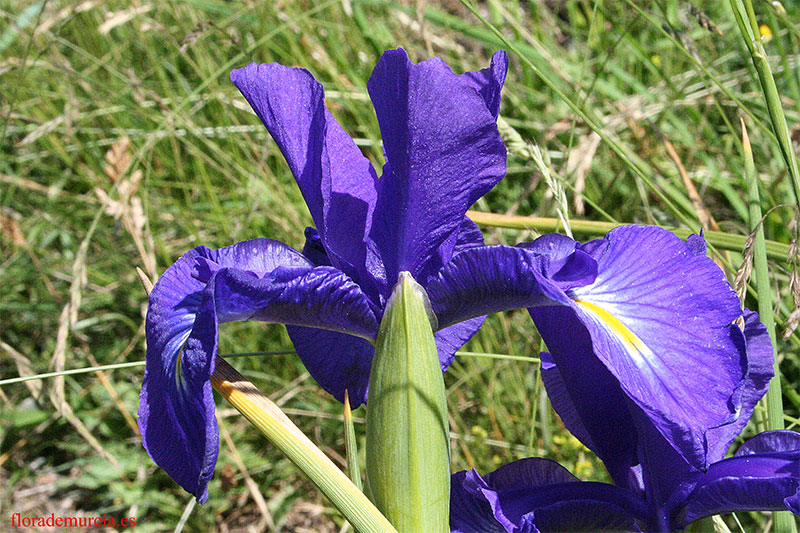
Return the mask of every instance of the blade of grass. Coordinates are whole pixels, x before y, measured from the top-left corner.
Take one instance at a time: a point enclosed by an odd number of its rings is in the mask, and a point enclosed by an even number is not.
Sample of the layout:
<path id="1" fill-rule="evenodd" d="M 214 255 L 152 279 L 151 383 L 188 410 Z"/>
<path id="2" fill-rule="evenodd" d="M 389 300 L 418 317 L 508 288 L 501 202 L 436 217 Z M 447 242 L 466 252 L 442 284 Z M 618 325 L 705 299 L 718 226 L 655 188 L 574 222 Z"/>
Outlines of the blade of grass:
<path id="1" fill-rule="evenodd" d="M 33 380 L 53 378 L 61 376 L 90 373 L 100 371 L 113 370 L 136 367 L 145 366 L 146 362 L 143 360 L 71 369 L 55 372 L 51 372 L 5 379 L 0 381 L 0 386 L 8 385 L 25 382 Z M 503 354 L 462 351 L 457 351 L 456 356 L 475 357 L 515 360 L 536 363 L 540 360 L 536 358 Z M 220 354 L 220 357 L 229 358 L 271 355 L 286 355 L 295 354 L 296 352 L 292 350 L 278 350 L 276 351 L 246 352 L 225 354 Z"/>
<path id="2" fill-rule="evenodd" d="M 93 372 L 145 366 L 145 360 L 136 361 L 87 367 L 59 371 L 5 379 L 0 381 L 0 386 L 24 382 L 31 380 L 53 378 L 62 376 L 89 373 Z M 263 355 L 277 355 L 294 354 L 294 350 L 280 350 L 278 351 L 252 352 L 247 352 L 227 354 L 221 354 L 220 357 L 228 358 Z"/>
<path id="3" fill-rule="evenodd" d="M 756 278 L 755 283 L 758 296 L 758 307 L 760 318 L 773 342 L 774 374 L 765 397 L 767 408 L 767 430 L 784 430 L 784 417 L 782 401 L 780 369 L 775 342 L 775 321 L 773 313 L 772 290 L 770 282 L 763 225 L 761 223 L 762 213 L 752 149 L 744 120 L 742 118 L 742 140 L 746 181 L 749 198 L 750 225 L 755 233 L 753 248 L 754 271 Z M 777 533 L 787 533 L 796 531 L 795 521 L 790 512 L 774 512 L 774 520 Z"/>
<path id="4" fill-rule="evenodd" d="M 345 438 L 347 465 L 347 472 L 350 479 L 359 489 L 363 491 L 360 468 L 358 457 L 358 450 L 351 408 L 349 400 L 349 394 L 345 390 L 344 412 Z"/>
<path id="5" fill-rule="evenodd" d="M 730 4 L 740 30 L 744 42 L 750 54 L 759 79 L 766 102 L 773 130 L 790 176 L 796 203 L 800 208 L 800 173 L 789 130 L 774 77 L 761 39 L 758 24 L 751 0 L 730 0 Z"/>

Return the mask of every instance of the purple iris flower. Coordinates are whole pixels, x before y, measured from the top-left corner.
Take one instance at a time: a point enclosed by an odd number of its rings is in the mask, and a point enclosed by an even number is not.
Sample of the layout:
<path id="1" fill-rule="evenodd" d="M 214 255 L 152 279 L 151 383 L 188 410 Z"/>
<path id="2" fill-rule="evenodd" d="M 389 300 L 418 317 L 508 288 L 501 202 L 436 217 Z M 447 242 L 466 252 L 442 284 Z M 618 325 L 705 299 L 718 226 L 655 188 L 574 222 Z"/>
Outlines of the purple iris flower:
<path id="1" fill-rule="evenodd" d="M 147 452 L 174 480 L 204 503 L 218 453 L 218 434 L 210 379 L 217 354 L 219 323 L 252 319 L 286 324 L 297 353 L 317 383 L 341 401 L 346 390 L 355 407 L 366 401 L 373 346 L 385 305 L 400 272 L 407 271 L 423 286 L 458 252 L 484 244 L 480 231 L 465 215 L 468 208 L 503 178 L 506 166 L 506 150 L 495 125 L 508 62 L 505 52 L 496 52 L 488 69 L 457 75 L 439 58 L 413 64 L 403 49 L 384 52 L 368 83 L 383 139 L 386 163 L 381 178 L 324 105 L 324 89 L 307 70 L 274 64 L 253 64 L 232 72 L 230 76 L 277 143 L 295 177 L 317 228 L 307 228 L 303 253 L 275 240 L 256 239 L 215 250 L 200 246 L 183 255 L 160 277 L 150 296 L 147 318 L 147 362 L 139 409 L 139 424 Z M 452 361 L 455 351 L 479 329 L 484 317 L 472 313 L 465 321 L 441 327 L 435 332 L 443 371 Z"/>
<path id="2" fill-rule="evenodd" d="M 587 367 L 581 360 L 589 359 L 612 378 L 621 396 L 638 408 L 670 445 L 692 466 L 703 471 L 717 458 L 710 447 L 709 431 L 741 417 L 748 374 L 748 358 L 735 322 L 743 316 L 739 301 L 720 268 L 705 253 L 705 243 L 701 236 L 692 236 L 685 242 L 666 230 L 651 226 L 619 226 L 603 237 L 582 245 L 564 235 L 550 234 L 517 247 L 487 246 L 466 250 L 453 258 L 427 287 L 440 326 L 460 320 L 461 312 L 491 312 L 497 308 L 526 307 L 563 372 L 572 377 Z M 635 456 L 635 439 L 622 447 L 615 441 L 607 447 L 601 439 L 598 452 L 615 480 L 625 478 Z M 633 427 L 623 411 L 610 410 L 606 419 L 584 417 L 608 435 L 632 434 Z M 590 399 L 587 410 L 610 402 L 618 404 L 599 384 L 590 388 L 573 384 L 572 394 Z M 471 308 L 460 308 L 457 302 L 468 302 L 471 294 L 475 303 Z"/>
<path id="3" fill-rule="evenodd" d="M 583 270 L 573 253 L 559 254 L 557 249 L 582 251 L 597 260 L 597 274 L 592 283 L 565 289 L 566 305 L 537 307 L 529 310 L 551 353 L 542 353 L 542 376 L 551 402 L 567 428 L 603 461 L 615 485 L 580 481 L 558 464 L 546 459 L 532 458 L 514 462 L 482 477 L 474 470 L 453 475 L 450 524 L 455 532 L 597 531 L 602 530 L 675 531 L 700 518 L 731 511 L 788 509 L 800 514 L 800 435 L 789 431 L 763 433 L 746 442 L 731 459 L 723 459 L 732 441 L 743 429 L 772 377 L 772 347 L 765 329 L 754 312 L 742 313 L 721 272 L 705 256 L 703 239 L 693 236 L 686 244 L 662 229 L 643 227 L 623 227 L 583 246 L 563 237 L 546 236 L 526 247 L 532 249 L 551 248 L 549 276 L 568 288 Z M 733 321 L 741 315 L 743 328 Z M 695 436 L 701 438 L 695 451 Z"/>

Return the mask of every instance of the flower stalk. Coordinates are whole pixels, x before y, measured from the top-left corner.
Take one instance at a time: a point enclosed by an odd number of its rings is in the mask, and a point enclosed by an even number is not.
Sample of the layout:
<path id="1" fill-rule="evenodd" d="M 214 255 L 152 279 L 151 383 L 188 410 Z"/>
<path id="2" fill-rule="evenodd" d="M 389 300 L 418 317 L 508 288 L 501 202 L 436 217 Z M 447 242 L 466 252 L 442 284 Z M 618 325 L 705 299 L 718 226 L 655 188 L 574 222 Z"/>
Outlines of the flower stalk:
<path id="1" fill-rule="evenodd" d="M 370 532 L 379 533 L 396 531 L 389 522 L 368 499 L 328 457 L 268 398 L 223 359 L 218 357 L 216 361 L 215 371 L 211 378 L 213 388 L 227 400 L 279 449 L 299 467 L 359 532 L 364 533 Z"/>

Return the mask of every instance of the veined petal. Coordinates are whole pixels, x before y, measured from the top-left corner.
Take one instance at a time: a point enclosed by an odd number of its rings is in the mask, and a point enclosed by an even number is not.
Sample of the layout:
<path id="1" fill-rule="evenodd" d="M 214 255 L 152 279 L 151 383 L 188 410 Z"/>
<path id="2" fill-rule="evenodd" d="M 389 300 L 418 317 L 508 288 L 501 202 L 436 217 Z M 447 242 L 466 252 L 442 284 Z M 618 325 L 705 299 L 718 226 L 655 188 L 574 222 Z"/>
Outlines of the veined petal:
<path id="1" fill-rule="evenodd" d="M 738 457 L 750 455 L 773 453 L 791 453 L 800 452 L 800 433 L 786 430 L 775 430 L 762 432 L 751 438 L 739 447 L 735 454 Z"/>
<path id="2" fill-rule="evenodd" d="M 471 338 L 475 335 L 482 325 L 486 317 L 480 316 L 457 323 L 439 330 L 434 333 L 441 366 L 444 373 L 453 361 L 455 356 L 455 352 L 459 349 Z"/>
<path id="3" fill-rule="evenodd" d="M 458 472 L 452 475 L 451 482 L 450 511 L 450 525 L 452 533 L 505 533 L 509 530 L 494 517 L 492 507 L 479 489 L 486 485 L 476 470 Z"/>
<path id="4" fill-rule="evenodd" d="M 698 247 L 688 245 L 669 232 L 655 227 L 623 226 L 609 232 L 602 247 L 590 242 L 588 246 L 598 263 L 598 276 L 593 284 L 572 289 L 570 295 L 574 300 L 573 308 L 591 335 L 594 352 L 619 381 L 624 391 L 652 420 L 664 437 L 697 469 L 706 469 L 709 462 L 705 435 L 708 429 L 732 422 L 741 409 L 741 389 L 747 373 L 746 356 L 730 327 L 733 321 L 741 315 L 738 300 L 721 271 L 710 259 L 697 253 Z"/>
<path id="5" fill-rule="evenodd" d="M 368 337 L 377 334 L 377 322 L 369 300 L 345 274 L 331 267 L 313 267 L 308 259 L 284 244 L 266 239 L 256 239 L 216 250 L 198 247 L 184 255 L 161 276 L 151 293 L 147 319 L 147 360 L 140 402 L 139 423 L 145 447 L 155 462 L 202 503 L 207 497 L 207 483 L 213 473 L 218 449 L 218 438 L 210 381 L 217 350 L 218 324 L 226 321 L 255 319 L 266 321 L 310 325 L 342 330 Z"/>
<path id="6" fill-rule="evenodd" d="M 756 405 L 765 394 L 768 388 L 770 380 L 774 373 L 773 366 L 773 347 L 766 328 L 760 321 L 758 314 L 745 308 L 744 313 L 744 329 L 740 330 L 738 325 L 730 325 L 731 333 L 741 353 L 746 353 L 747 359 L 747 373 L 738 392 L 737 404 L 741 406 L 734 420 L 729 423 L 709 429 L 707 434 L 709 461 L 718 461 L 724 458 L 733 440 L 742 432 L 749 421 Z"/>
<path id="7" fill-rule="evenodd" d="M 445 327 L 475 316 L 480 316 L 500 311 L 542 305 L 569 305 L 570 301 L 560 288 L 541 274 L 543 257 L 524 249 L 498 245 L 468 249 L 458 254 L 429 281 L 426 287 L 433 309 L 437 316 L 440 327 Z"/>
<path id="8" fill-rule="evenodd" d="M 599 456 L 598 451 L 590 432 L 583 423 L 581 416 L 554 361 L 552 354 L 548 352 L 540 352 L 541 364 L 540 368 L 543 382 L 549 399 L 554 411 L 558 414 L 567 430 L 589 449 Z M 597 418 L 605 418 L 599 412 Z"/>
<path id="9" fill-rule="evenodd" d="M 255 320 L 295 325 L 312 326 L 344 332 L 372 340 L 377 333 L 378 323 L 369 300 L 360 289 L 347 275 L 332 267 L 288 267 L 280 266 L 263 277 L 250 272 L 232 268 L 221 269 L 215 276 L 212 297 L 216 304 L 216 310 L 220 322 Z"/>
<path id="10" fill-rule="evenodd" d="M 505 79 L 508 67 L 508 57 L 505 51 L 500 50 L 494 53 L 491 60 L 491 64 L 489 68 L 465 73 L 461 76 L 468 80 L 483 98 L 487 108 L 496 119 L 499 113 L 501 98 L 501 92 Z"/>
<path id="11" fill-rule="evenodd" d="M 580 243 L 564 235 L 552 233 L 544 235 L 529 243 L 521 243 L 519 247 L 528 250 L 541 257 L 541 269 L 543 276 L 549 280 L 562 291 L 588 285 L 595 282 L 598 272 L 598 265 L 594 257 L 581 247 Z M 561 301 L 560 297 L 553 295 L 554 300 Z M 590 246 L 590 249 L 598 250 L 598 246 Z"/>
<path id="12" fill-rule="evenodd" d="M 329 330 L 289 325 L 287 330 L 297 353 L 308 371 L 321 387 L 340 401 L 344 402 L 344 392 L 348 391 L 349 400 L 353 409 L 366 402 L 371 365 L 375 347 L 364 339 Z"/>
<path id="13" fill-rule="evenodd" d="M 647 507 L 645 502 L 629 491 L 602 483 L 580 482 L 555 462 L 545 459 L 530 458 L 511 463 L 482 478 L 474 471 L 454 475 L 452 485 L 451 524 L 455 530 L 464 532 L 481 531 L 533 532 L 540 531 L 592 531 L 615 530 L 641 531 L 637 521 L 647 522 Z M 489 510 L 495 524 L 486 518 Z"/>
<path id="14" fill-rule="evenodd" d="M 186 490 L 195 495 L 201 503 L 208 499 L 207 484 L 212 475 L 218 451 L 218 433 L 209 378 L 213 371 L 216 346 L 216 317 L 196 321 L 204 302 L 203 293 L 206 285 L 220 267 L 235 264 L 257 271 L 269 271 L 279 264 L 307 265 L 308 261 L 298 253 L 282 243 L 265 239 L 259 239 L 216 250 L 200 246 L 186 253 L 164 272 L 155 285 L 149 299 L 146 330 L 147 340 L 146 369 L 141 393 L 138 423 L 143 437 L 143 445 L 155 462 Z"/>
<path id="15" fill-rule="evenodd" d="M 352 140 L 324 106 L 324 89 L 307 70 L 274 64 L 253 64 L 231 72 L 231 79 L 251 105 L 279 147 L 297 181 L 334 266 L 357 278 L 363 276 L 366 250 L 365 241 L 370 229 L 377 196 L 375 171 Z"/>
<path id="16" fill-rule="evenodd" d="M 147 318 L 147 349 L 145 374 L 141 393 L 138 423 L 143 439 L 143 445 L 153 460 L 160 466 L 180 485 L 203 503 L 208 499 L 207 484 L 212 475 L 218 452 L 218 432 L 214 410 L 213 395 L 208 378 L 196 380 L 181 380 L 180 376 L 183 369 L 178 367 L 185 343 L 191 332 L 202 301 L 203 283 L 192 276 L 195 259 L 205 251 L 198 247 L 185 254 L 162 275 L 151 292 Z M 186 371 L 193 375 L 206 373 L 209 377 L 213 369 L 214 360 L 202 362 L 190 357 Z"/>
<path id="17" fill-rule="evenodd" d="M 542 377 L 552 404 L 564 423 L 566 428 L 603 461 L 610 475 L 618 486 L 628 487 L 630 468 L 637 462 L 635 454 L 637 441 L 636 430 L 628 408 L 628 401 L 618 382 L 594 354 L 591 339 L 587 330 L 569 307 L 541 307 L 529 309 L 539 332 L 551 353 L 542 355 Z"/>
<path id="18" fill-rule="evenodd" d="M 436 251 L 426 262 L 421 270 L 420 277 L 421 283 L 424 287 L 430 279 L 441 269 L 443 265 L 450 261 L 453 256 L 468 249 L 479 247 L 484 245 L 484 241 L 483 236 L 478 227 L 472 220 L 464 216 L 458 231 L 453 233 L 446 241 L 442 243 Z"/>
<path id="19" fill-rule="evenodd" d="M 800 446 L 791 450 L 767 453 L 746 453 L 714 463 L 700 479 L 696 488 L 689 496 L 676 521 L 676 526 L 680 527 L 706 516 L 730 512 L 760 510 L 790 510 L 798 514 L 796 504 L 800 490 Z M 790 440 L 781 435 L 778 439 L 784 445 Z M 800 439 L 792 439 L 797 446 Z M 764 442 L 755 445 L 760 448 Z"/>
<path id="20" fill-rule="evenodd" d="M 505 174 L 506 150 L 497 130 L 495 119 L 484 98 L 476 89 L 474 80 L 455 75 L 441 59 L 436 58 L 413 65 L 403 49 L 384 52 L 368 83 L 368 89 L 378 116 L 387 161 L 382 178 L 378 182 L 378 198 L 371 235 L 381 250 L 389 279 L 396 279 L 400 271 L 409 271 L 415 278 L 424 279 L 421 270 L 426 262 L 459 227 L 466 211 L 473 202 L 492 188 Z"/>

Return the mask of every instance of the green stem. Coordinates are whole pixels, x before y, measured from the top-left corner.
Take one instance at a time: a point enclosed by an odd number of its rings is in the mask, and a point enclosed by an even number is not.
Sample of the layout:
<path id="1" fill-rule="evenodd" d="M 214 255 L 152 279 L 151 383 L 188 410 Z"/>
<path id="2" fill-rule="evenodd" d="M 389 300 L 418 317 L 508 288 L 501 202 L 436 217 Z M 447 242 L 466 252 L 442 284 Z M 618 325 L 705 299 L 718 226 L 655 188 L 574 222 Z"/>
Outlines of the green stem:
<path id="1" fill-rule="evenodd" d="M 775 135 L 790 176 L 796 203 L 800 209 L 800 172 L 779 94 L 760 35 L 758 24 L 751 0 L 729 0 L 744 42 L 750 54 L 760 82 Z M 762 244 L 760 251 L 754 248 L 754 264 L 761 319 L 767 327 L 771 338 L 775 340 L 774 321 L 766 257 Z M 783 429 L 783 415 L 780 376 L 780 371 L 776 358 L 775 365 L 775 375 L 771 381 L 767 397 L 767 421 L 771 429 Z M 750 198 L 750 208 L 751 226 L 760 224 L 761 209 L 751 147 L 745 133 L 743 138 L 746 168 Z M 792 533 L 796 531 L 796 523 L 793 517 L 786 512 L 776 512 L 774 516 L 776 533 Z M 757 237 L 763 239 L 763 228 L 758 228 Z"/>
<path id="2" fill-rule="evenodd" d="M 270 400 L 223 359 L 218 356 L 215 371 L 211 378 L 213 388 L 227 400 L 277 447 L 300 468 L 359 532 L 363 533 L 396 532 L 390 523 L 349 478 Z"/>

